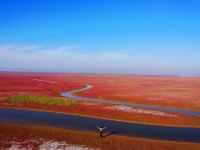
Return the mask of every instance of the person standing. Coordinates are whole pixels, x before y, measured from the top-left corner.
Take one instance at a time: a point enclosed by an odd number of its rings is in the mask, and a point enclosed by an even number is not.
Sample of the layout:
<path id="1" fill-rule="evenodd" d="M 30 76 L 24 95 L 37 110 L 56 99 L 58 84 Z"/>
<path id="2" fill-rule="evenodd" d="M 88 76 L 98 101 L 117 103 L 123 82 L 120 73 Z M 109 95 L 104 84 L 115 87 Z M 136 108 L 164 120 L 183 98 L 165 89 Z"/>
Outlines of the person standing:
<path id="1" fill-rule="evenodd" d="M 97 126 L 97 128 L 99 131 L 99 135 L 102 139 L 103 135 L 104 130 L 108 127 L 105 126 L 104 127 L 102 126 Z"/>

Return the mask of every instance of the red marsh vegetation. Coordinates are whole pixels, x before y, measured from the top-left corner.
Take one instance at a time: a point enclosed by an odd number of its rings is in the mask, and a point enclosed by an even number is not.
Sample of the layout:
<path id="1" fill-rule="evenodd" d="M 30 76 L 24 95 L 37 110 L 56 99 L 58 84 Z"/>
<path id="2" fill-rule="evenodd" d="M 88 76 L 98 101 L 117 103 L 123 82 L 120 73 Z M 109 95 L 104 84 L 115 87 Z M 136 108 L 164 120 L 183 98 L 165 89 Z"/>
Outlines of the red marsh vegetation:
<path id="1" fill-rule="evenodd" d="M 98 98 L 107 100 L 122 101 L 133 103 L 159 106 L 170 107 L 195 110 L 200 111 L 200 77 L 188 77 L 166 76 L 156 76 L 122 75 L 109 75 L 87 74 L 61 74 L 27 73 L 0 73 L 0 84 L 1 90 L 0 96 L 4 95 L 23 94 L 24 90 L 28 94 L 37 94 L 53 96 L 60 96 L 60 92 L 80 88 L 87 84 L 93 85 L 93 88 L 89 90 L 83 91 L 76 94 L 82 96 Z"/>
<path id="2" fill-rule="evenodd" d="M 146 76 L 124 75 L 76 75 L 72 76 L 81 83 L 93 85 L 92 89 L 78 93 L 77 95 L 88 97 L 93 97 L 101 99 L 119 101 L 134 103 L 139 104 L 151 105 L 177 108 L 194 110 L 195 111 L 200 111 L 200 78 L 194 77 L 187 77 L 165 76 Z M 70 77 L 67 78 L 70 79 Z"/>

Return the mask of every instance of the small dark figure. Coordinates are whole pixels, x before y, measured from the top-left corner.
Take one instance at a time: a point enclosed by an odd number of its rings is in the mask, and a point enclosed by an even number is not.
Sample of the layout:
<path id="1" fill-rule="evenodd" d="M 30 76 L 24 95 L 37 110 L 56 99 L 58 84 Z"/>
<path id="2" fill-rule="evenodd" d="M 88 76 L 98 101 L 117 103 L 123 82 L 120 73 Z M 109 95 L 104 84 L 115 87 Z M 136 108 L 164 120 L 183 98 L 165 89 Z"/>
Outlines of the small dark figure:
<path id="1" fill-rule="evenodd" d="M 99 131 L 100 138 L 101 137 L 103 137 L 103 133 L 104 131 L 107 127 L 106 126 L 102 127 L 104 126 L 97 126 L 97 128 Z"/>

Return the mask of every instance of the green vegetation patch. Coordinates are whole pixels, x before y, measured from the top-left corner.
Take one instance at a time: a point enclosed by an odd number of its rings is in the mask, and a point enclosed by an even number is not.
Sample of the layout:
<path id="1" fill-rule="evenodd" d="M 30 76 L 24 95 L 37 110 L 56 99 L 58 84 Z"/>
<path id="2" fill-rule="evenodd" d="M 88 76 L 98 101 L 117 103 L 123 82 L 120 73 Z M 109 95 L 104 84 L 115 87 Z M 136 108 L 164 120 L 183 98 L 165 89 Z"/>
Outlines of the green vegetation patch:
<path id="1" fill-rule="evenodd" d="M 72 105 L 77 104 L 81 101 L 69 99 L 63 98 L 50 97 L 46 96 L 11 96 L 7 97 L 8 102 L 9 101 L 23 103 L 36 103 L 41 104 L 56 105 Z"/>

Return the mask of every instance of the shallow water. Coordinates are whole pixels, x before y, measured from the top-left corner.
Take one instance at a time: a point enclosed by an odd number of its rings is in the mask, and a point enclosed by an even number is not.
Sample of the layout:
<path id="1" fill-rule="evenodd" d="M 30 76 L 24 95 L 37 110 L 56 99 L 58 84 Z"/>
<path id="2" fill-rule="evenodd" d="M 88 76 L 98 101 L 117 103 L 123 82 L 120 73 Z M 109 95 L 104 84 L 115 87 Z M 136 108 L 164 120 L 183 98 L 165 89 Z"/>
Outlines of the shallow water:
<path id="1" fill-rule="evenodd" d="M 96 126 L 99 125 L 103 125 L 107 126 L 108 132 L 108 134 L 117 134 L 121 135 L 141 137 L 158 139 L 162 139 L 180 141 L 184 141 L 200 143 L 200 128 L 189 128 L 169 127 L 149 125 L 138 124 L 115 121 L 100 119 L 91 118 L 87 117 L 83 117 L 76 115 L 72 115 L 53 113 L 47 112 L 33 111 L 27 110 L 5 109 L 0 109 L 0 122 L 6 123 L 18 123 L 36 125 L 40 125 L 57 127 L 70 129 L 90 131 L 97 132 Z"/>
<path id="2" fill-rule="evenodd" d="M 140 104 L 136 104 L 124 102 L 119 102 L 107 100 L 103 100 L 94 98 L 89 98 L 80 96 L 72 95 L 75 93 L 91 89 L 93 87 L 90 85 L 86 85 L 84 88 L 71 91 L 66 92 L 62 92 L 61 95 L 61 96 L 70 98 L 75 99 L 77 99 L 85 101 L 89 101 L 105 103 L 110 104 L 114 104 L 126 106 L 129 106 L 141 108 L 145 108 L 155 110 L 161 110 L 171 112 L 181 113 L 191 115 L 195 115 L 200 116 L 200 112 L 188 110 L 183 109 L 169 108 L 157 106 L 144 105 Z"/>

